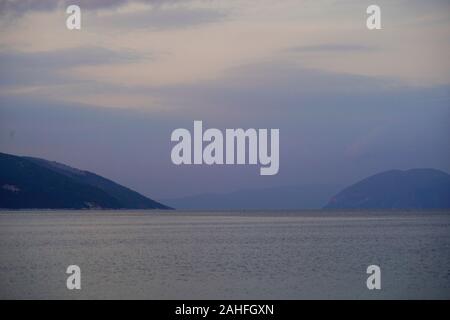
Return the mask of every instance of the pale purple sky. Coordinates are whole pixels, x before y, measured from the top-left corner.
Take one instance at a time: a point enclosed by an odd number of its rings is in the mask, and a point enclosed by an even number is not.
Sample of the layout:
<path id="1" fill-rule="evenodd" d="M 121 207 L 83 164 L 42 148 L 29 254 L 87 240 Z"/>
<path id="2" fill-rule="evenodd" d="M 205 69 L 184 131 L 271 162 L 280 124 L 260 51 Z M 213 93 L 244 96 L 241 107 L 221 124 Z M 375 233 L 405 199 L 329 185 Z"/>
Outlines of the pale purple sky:
<path id="1" fill-rule="evenodd" d="M 69 1 L 80 4 L 82 11 L 82 30 L 70 31 L 65 28 L 65 1 L 0 1 L 0 151 L 49 159 L 101 174 L 157 199 L 209 192 L 225 192 L 248 188 L 324 183 L 345 185 L 383 170 L 429 167 L 450 171 L 450 152 L 448 146 L 450 131 L 450 63 L 448 57 L 450 46 L 450 3 L 446 1 L 377 1 L 382 10 L 382 30 L 368 31 L 365 25 L 366 8 L 373 1 L 289 0 L 237 1 Z M 258 166 L 174 166 L 170 159 L 170 133 L 177 128 L 192 128 L 194 120 L 203 120 L 204 127 L 231 128 L 280 128 L 280 172 L 277 176 L 260 177 Z"/>

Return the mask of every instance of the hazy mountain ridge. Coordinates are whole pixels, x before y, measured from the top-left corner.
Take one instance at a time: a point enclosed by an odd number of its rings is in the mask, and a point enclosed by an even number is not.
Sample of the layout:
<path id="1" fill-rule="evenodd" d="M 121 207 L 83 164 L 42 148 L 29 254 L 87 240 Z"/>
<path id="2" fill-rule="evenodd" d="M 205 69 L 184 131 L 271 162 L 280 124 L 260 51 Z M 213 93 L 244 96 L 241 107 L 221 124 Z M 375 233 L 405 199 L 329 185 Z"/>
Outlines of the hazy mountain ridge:
<path id="1" fill-rule="evenodd" d="M 132 190 L 93 173 L 70 167 L 66 165 L 37 158 L 16 156 L 0 153 L 0 208 L 22 209 L 31 208 L 60 209 L 87 209 L 91 208 L 114 209 L 170 209 L 169 207 L 146 197 Z"/>
<path id="2" fill-rule="evenodd" d="M 442 171 L 433 169 L 413 169 L 405 171 L 397 170 L 392 170 L 379 173 L 364 179 L 346 188 L 337 194 L 326 204 L 325 209 L 441 209 L 450 208 L 450 175 Z"/>
<path id="3" fill-rule="evenodd" d="M 203 210 L 269 210 L 328 209 L 450 209 L 450 175 L 442 171 L 431 169 L 412 169 L 407 171 L 395 170 L 386 171 L 366 178 L 338 192 L 339 187 L 330 185 L 305 185 L 241 190 L 224 194 L 204 194 L 181 198 L 163 200 L 167 205 L 180 209 Z M 37 158 L 22 157 L 0 153 L 0 208 L 19 209 L 86 209 L 93 208 L 116 209 L 170 209 L 169 207 L 146 197 L 132 190 L 91 172 L 81 170 L 59 163 Z"/>
<path id="4" fill-rule="evenodd" d="M 279 187 L 252 189 L 245 189 L 227 193 L 209 193 L 179 198 L 161 200 L 165 203 L 178 209 L 199 210 L 283 210 L 310 209 L 319 209 L 341 188 L 334 185 L 314 185 L 283 186 Z"/>

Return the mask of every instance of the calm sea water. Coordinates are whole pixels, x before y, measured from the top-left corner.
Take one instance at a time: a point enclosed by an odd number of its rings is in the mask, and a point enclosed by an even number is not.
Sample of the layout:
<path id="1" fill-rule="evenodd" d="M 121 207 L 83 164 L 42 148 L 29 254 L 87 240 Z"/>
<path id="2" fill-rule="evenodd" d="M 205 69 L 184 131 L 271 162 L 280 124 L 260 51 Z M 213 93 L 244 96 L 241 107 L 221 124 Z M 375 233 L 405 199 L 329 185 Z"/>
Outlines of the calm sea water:
<path id="1" fill-rule="evenodd" d="M 0 298 L 56 298 L 83 299 L 87 298 L 190 299 L 285 299 L 322 298 L 326 299 L 433 298 L 450 298 L 450 212 L 293 212 L 203 212 L 101 211 L 35 211 L 31 212 L 0 212 Z M 382 289 L 369 291 L 366 286 L 366 267 L 372 264 L 380 265 Z M 73 264 L 81 268 L 81 290 L 69 291 L 66 287 L 66 267 Z"/>

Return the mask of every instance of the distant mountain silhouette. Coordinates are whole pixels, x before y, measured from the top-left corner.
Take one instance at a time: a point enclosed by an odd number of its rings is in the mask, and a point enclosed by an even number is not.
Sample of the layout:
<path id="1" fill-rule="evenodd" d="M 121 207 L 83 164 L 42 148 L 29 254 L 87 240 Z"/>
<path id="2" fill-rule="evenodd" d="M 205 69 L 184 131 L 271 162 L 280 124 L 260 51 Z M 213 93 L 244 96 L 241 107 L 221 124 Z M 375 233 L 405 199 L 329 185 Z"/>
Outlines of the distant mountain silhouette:
<path id="1" fill-rule="evenodd" d="M 435 209 L 450 208 L 450 175 L 442 171 L 431 169 L 412 169 L 407 171 L 393 170 L 380 173 L 367 178 L 343 190 L 333 197 L 324 208 L 331 209 Z"/>
<path id="2" fill-rule="evenodd" d="M 203 194 L 180 198 L 172 199 L 164 199 L 163 202 L 178 209 L 201 210 L 281 210 L 310 209 L 321 209 L 328 199 L 341 188 L 334 185 L 298 185 L 296 186 L 288 186 L 254 189 L 245 189 L 229 193 L 220 194 L 214 193 Z"/>
<path id="3" fill-rule="evenodd" d="M 56 209 L 87 209 L 91 208 L 112 209 L 171 209 L 166 206 L 112 181 L 90 172 L 76 169 L 56 162 L 52 162 L 42 159 L 27 157 L 22 157 L 0 153 L 0 208 L 21 209 L 37 208 Z"/>

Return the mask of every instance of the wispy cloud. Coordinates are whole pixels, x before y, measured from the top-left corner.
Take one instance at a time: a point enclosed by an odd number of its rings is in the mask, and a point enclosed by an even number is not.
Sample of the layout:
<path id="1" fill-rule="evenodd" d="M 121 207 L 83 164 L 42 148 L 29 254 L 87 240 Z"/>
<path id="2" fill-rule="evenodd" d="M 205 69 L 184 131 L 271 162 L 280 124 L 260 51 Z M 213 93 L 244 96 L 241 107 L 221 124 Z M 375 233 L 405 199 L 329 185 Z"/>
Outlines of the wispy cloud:
<path id="1" fill-rule="evenodd" d="M 312 45 L 298 46 L 290 48 L 289 51 L 296 52 L 320 53 L 329 53 L 333 54 L 337 53 L 360 52 L 369 52 L 378 50 L 378 47 L 361 44 L 347 44 L 339 43 L 337 44 L 324 44 Z"/>
<path id="2" fill-rule="evenodd" d="M 368 35 L 364 22 L 364 9 L 361 16 L 354 13 L 363 7 L 358 1 L 345 1 L 345 11 L 335 1 L 265 1 L 256 7 L 244 1 L 114 0 L 110 1 L 90 0 L 75 1 L 63 0 L 0 0 L 0 10 L 4 13 L 30 13 L 19 18 L 13 27 L 0 30 L 0 66 L 2 70 L 1 84 L 8 85 L 64 84 L 76 82 L 95 83 L 101 94 L 117 95 L 119 88 L 141 88 L 158 95 L 153 89 L 192 88 L 193 92 L 207 84 L 217 84 L 219 88 L 208 88 L 208 93 L 223 90 L 222 86 L 240 82 L 245 87 L 250 83 L 249 90 L 267 92 L 257 86 L 265 79 L 274 79 L 272 88 L 291 90 L 291 83 L 297 83 L 297 92 L 332 92 L 368 88 L 365 83 L 370 82 L 376 89 L 388 79 L 394 79 L 388 83 L 415 81 L 420 85 L 449 84 L 449 62 L 444 57 L 449 44 L 441 39 L 448 39 L 449 29 L 433 26 L 429 28 L 413 29 L 387 25 L 385 30 Z M 385 18 L 395 22 L 389 15 L 412 21 L 418 17 L 416 6 L 426 9 L 426 17 L 442 16 L 440 10 L 447 2 L 437 0 L 425 5 L 416 0 L 403 15 L 395 14 L 401 9 L 397 3 L 383 1 L 381 5 L 389 11 Z M 83 17 L 84 24 L 81 32 L 68 32 L 64 26 L 64 12 L 58 9 L 69 3 L 77 3 L 89 11 Z M 330 11 L 318 13 L 317 8 L 328 5 Z M 134 100 L 124 91 L 124 98 L 115 101 Z M 239 96 L 240 89 L 230 86 L 232 90 Z M 314 21 L 302 17 L 314 17 Z"/>
<path id="3" fill-rule="evenodd" d="M 208 8 L 194 8 L 183 6 L 170 6 L 165 8 L 157 7 L 143 8 L 139 11 L 118 13 L 107 15 L 96 16 L 96 24 L 106 28 L 137 29 L 161 30 L 183 28 L 210 23 L 223 21 L 228 15 L 228 11 Z"/>
<path id="4" fill-rule="evenodd" d="M 24 85 L 57 83 L 60 84 L 74 81 L 74 78 L 67 77 L 63 72 L 75 67 L 103 65 L 108 65 L 116 63 L 123 64 L 135 62 L 145 59 L 152 59 L 147 55 L 140 55 L 134 52 L 124 50 L 120 51 L 112 50 L 100 47 L 81 47 L 77 48 L 33 53 L 21 52 L 11 50 L 7 51 L 0 51 L 0 68 L 2 72 L 0 79 L 0 84 L 5 86 L 16 85 Z"/>
<path id="5" fill-rule="evenodd" d="M 93 10 L 113 8 L 131 3 L 143 3 L 156 5 L 160 5 L 164 3 L 169 3 L 180 2 L 176 0 L 0 0 L 0 14 L 8 14 L 19 15 L 27 12 L 38 11 L 46 11 L 53 10 L 57 8 L 63 8 L 69 5 L 78 5 L 82 8 L 88 10 Z"/>

